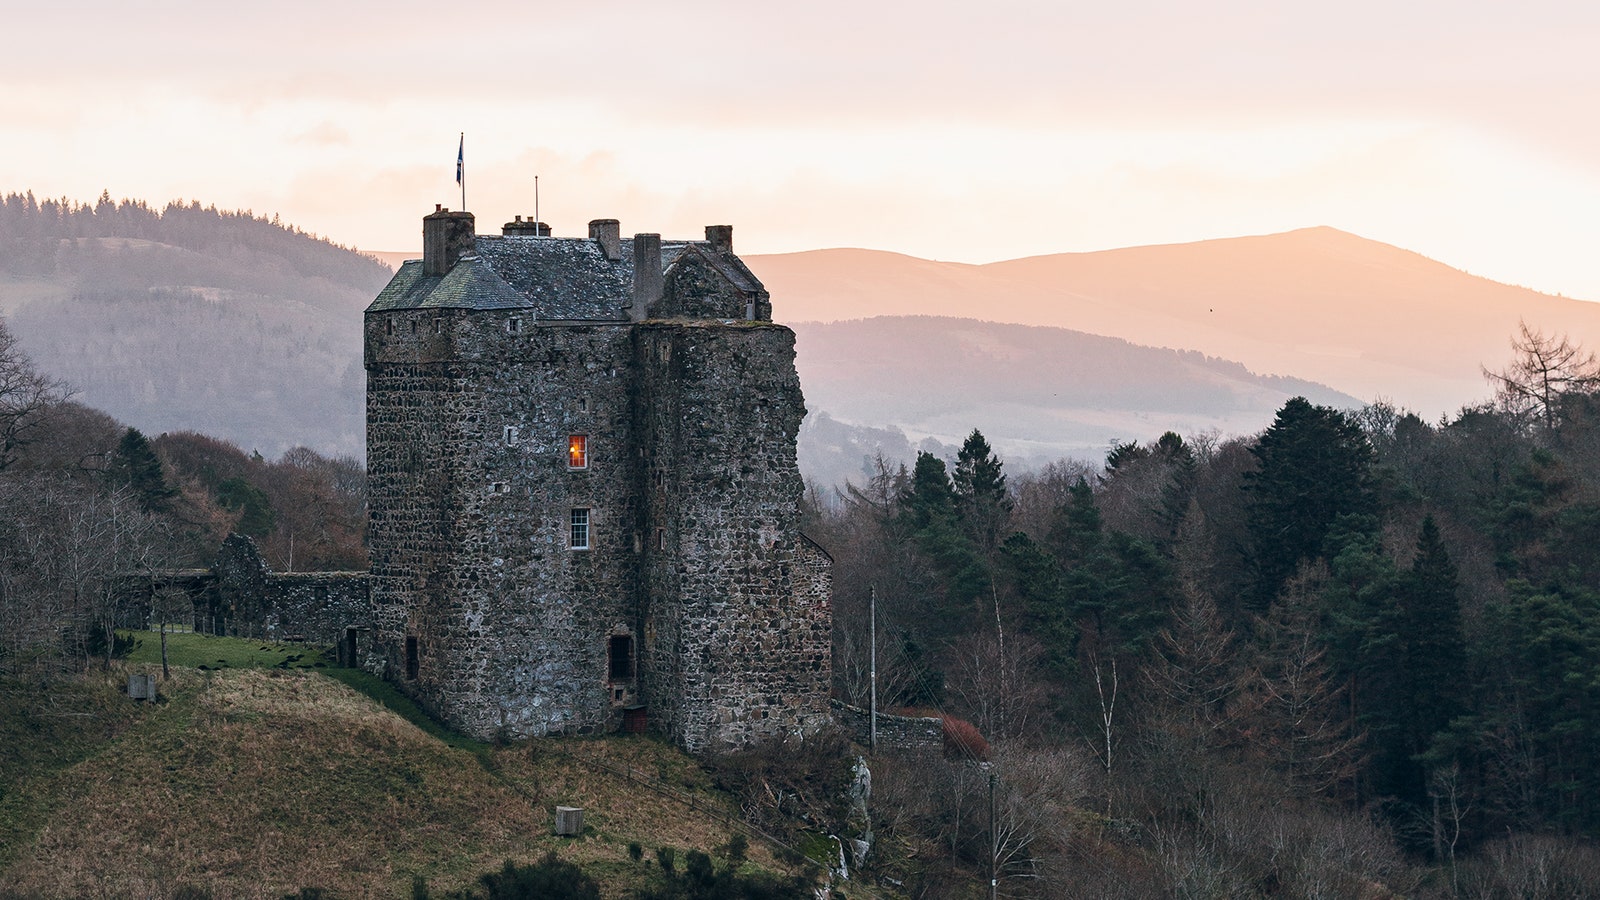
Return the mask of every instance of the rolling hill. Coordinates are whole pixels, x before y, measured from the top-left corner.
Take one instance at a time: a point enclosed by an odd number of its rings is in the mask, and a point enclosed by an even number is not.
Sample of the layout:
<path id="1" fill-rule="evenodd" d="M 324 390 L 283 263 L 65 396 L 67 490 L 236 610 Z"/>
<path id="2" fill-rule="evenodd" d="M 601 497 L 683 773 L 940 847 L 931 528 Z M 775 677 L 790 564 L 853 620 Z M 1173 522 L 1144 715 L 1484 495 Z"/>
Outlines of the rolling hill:
<path id="1" fill-rule="evenodd" d="M 1273 235 L 1034 257 L 984 265 L 935 262 L 885 252 L 845 249 L 746 257 L 773 295 L 779 316 L 790 322 L 834 322 L 876 316 L 908 315 L 974 317 L 996 322 L 1066 328 L 1150 346 L 1194 351 L 1240 363 L 1255 373 L 1290 375 L 1322 383 L 1366 401 L 1382 398 L 1435 417 L 1487 396 L 1479 366 L 1499 367 L 1509 356 L 1509 340 L 1520 320 L 1591 347 L 1600 345 L 1600 306 L 1482 279 L 1411 252 L 1321 226 Z"/>
<path id="2" fill-rule="evenodd" d="M 1265 426 L 1284 399 L 1297 393 L 1340 407 L 1383 398 L 1433 417 L 1488 395 L 1478 365 L 1499 365 L 1519 319 L 1592 346 L 1600 339 L 1600 306 L 1482 280 L 1409 252 L 1326 227 L 1282 234 L 1030 258 L 979 266 L 930 261 L 878 251 L 838 250 L 746 257 L 771 291 L 778 320 L 797 324 L 798 364 L 813 419 L 802 434 L 802 466 L 824 484 L 859 472 L 862 455 L 905 456 L 919 445 L 944 451 L 976 426 L 1019 465 L 1068 456 L 1099 457 L 1112 440 L 1150 440 L 1167 430 L 1248 433 Z M 327 453 L 362 455 L 364 439 L 360 314 L 391 271 L 383 263 L 413 254 L 363 255 L 252 215 L 174 204 L 162 210 L 104 201 L 97 206 L 0 208 L 0 236 L 12 240 L 0 261 L 0 311 L 41 367 L 76 386 L 81 400 L 151 433 L 194 428 L 272 456 L 300 443 Z"/>

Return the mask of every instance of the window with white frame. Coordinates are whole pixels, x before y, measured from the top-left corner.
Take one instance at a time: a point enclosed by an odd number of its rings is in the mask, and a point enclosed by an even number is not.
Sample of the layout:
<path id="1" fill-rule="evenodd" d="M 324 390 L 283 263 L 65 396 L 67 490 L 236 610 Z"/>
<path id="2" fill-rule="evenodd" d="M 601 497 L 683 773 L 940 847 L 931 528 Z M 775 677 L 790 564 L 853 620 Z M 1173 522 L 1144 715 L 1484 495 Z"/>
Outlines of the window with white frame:
<path id="1" fill-rule="evenodd" d="M 570 539 L 569 548 L 575 550 L 586 550 L 590 548 L 590 508 L 573 508 L 570 512 Z"/>
<path id="2" fill-rule="evenodd" d="M 588 443 L 587 434 L 570 434 L 568 445 L 568 469 L 587 469 L 589 464 Z"/>

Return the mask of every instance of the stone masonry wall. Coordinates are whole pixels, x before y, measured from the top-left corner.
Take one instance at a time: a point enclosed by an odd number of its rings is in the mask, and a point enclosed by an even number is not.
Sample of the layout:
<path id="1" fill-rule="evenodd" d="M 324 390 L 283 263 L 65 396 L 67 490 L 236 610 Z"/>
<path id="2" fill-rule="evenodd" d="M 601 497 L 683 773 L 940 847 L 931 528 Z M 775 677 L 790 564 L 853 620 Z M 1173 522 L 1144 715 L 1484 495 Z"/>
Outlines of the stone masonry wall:
<path id="1" fill-rule="evenodd" d="M 937 717 L 912 717 L 887 714 L 880 712 L 877 718 L 878 747 L 908 752 L 943 752 L 943 720 Z M 858 744 L 869 745 L 871 740 L 871 712 L 833 700 L 831 705 L 835 723 L 847 730 Z"/>
<path id="2" fill-rule="evenodd" d="M 390 328 L 379 315 L 369 320 L 369 478 L 374 486 L 373 571 L 389 576 L 382 589 L 373 589 L 380 608 L 378 641 L 399 648 L 411 637 L 419 649 L 417 678 L 398 682 L 457 728 L 480 737 L 594 731 L 615 727 L 624 706 L 638 699 L 634 677 L 613 678 L 608 659 L 612 636 L 637 638 L 638 454 L 631 437 L 629 334 L 625 325 L 534 325 L 526 310 L 411 314 L 429 320 L 422 336 L 448 339 L 450 387 L 427 396 L 430 385 L 413 375 L 414 385 L 385 376 L 391 366 L 424 354 L 408 327 Z M 589 512 L 590 548 L 571 549 L 571 515 L 576 508 Z M 588 467 L 568 467 L 568 439 L 574 434 L 588 439 Z M 423 440 L 431 445 L 407 461 L 408 448 Z M 394 672 L 405 673 L 403 660 L 393 659 Z M 440 491 L 429 479 L 449 484 Z"/>
<path id="3" fill-rule="evenodd" d="M 797 506 L 802 487 L 795 461 L 794 439 L 805 410 L 793 364 L 793 335 L 787 328 L 766 323 L 675 321 L 640 325 L 641 402 L 652 483 L 645 523 L 657 537 L 647 558 L 646 685 L 652 717 L 689 750 L 743 746 L 774 737 L 811 732 L 828 721 L 829 609 L 815 569 L 827 559 L 809 546 L 802 549 Z"/>
<path id="4" fill-rule="evenodd" d="M 442 604 L 455 520 L 460 504 L 460 477 L 453 453 L 457 421 L 472 413 L 473 396 L 465 390 L 471 370 L 455 361 L 448 326 L 456 314 L 432 309 L 367 317 L 365 325 L 368 449 L 369 539 L 375 644 L 381 649 L 366 660 L 366 667 L 390 677 L 431 712 L 440 712 L 440 693 L 457 679 L 449 664 L 448 648 L 438 641 L 437 609 Z M 415 649 L 416 677 L 411 679 L 407 649 Z"/>

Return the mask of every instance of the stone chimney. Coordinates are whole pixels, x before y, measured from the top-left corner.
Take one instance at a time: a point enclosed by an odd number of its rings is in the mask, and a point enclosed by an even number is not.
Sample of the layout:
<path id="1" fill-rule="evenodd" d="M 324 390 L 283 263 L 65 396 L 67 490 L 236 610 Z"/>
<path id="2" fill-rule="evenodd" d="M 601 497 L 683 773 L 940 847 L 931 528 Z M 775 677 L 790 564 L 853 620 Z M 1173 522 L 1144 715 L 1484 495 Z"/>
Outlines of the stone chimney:
<path id="1" fill-rule="evenodd" d="M 713 249 L 722 253 L 732 253 L 732 225 L 707 225 L 705 229 L 705 239 L 711 244 Z"/>
<path id="2" fill-rule="evenodd" d="M 502 235 L 509 237 L 549 237 L 551 232 L 548 224 L 530 218 L 526 220 L 520 215 L 516 215 L 512 222 L 505 223 L 502 227 Z"/>
<path id="3" fill-rule="evenodd" d="M 453 212 L 436 206 L 436 211 L 423 219 L 424 275 L 446 275 L 462 256 L 470 255 L 475 252 L 475 218 L 470 212 Z"/>
<path id="4" fill-rule="evenodd" d="M 612 219 L 596 219 L 589 222 L 589 237 L 598 244 L 607 259 L 614 262 L 621 260 L 620 235 L 620 224 L 618 220 Z"/>
<path id="5" fill-rule="evenodd" d="M 660 299 L 664 290 L 664 280 L 661 261 L 661 240 L 659 234 L 635 234 L 633 240 L 634 262 L 633 298 L 630 314 L 633 321 L 642 321 L 648 318 L 650 307 Z"/>

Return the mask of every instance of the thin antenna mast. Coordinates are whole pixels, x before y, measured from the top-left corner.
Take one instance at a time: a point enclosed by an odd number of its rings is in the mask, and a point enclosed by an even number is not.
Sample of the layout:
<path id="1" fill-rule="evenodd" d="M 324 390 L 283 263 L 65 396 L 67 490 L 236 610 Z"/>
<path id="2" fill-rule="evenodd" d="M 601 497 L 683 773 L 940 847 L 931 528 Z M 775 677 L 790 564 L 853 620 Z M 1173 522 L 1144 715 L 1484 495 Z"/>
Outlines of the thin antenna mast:
<path id="1" fill-rule="evenodd" d="M 535 203 L 534 226 L 534 237 L 540 237 L 540 224 L 541 222 L 539 208 L 539 176 L 535 174 Z"/>

